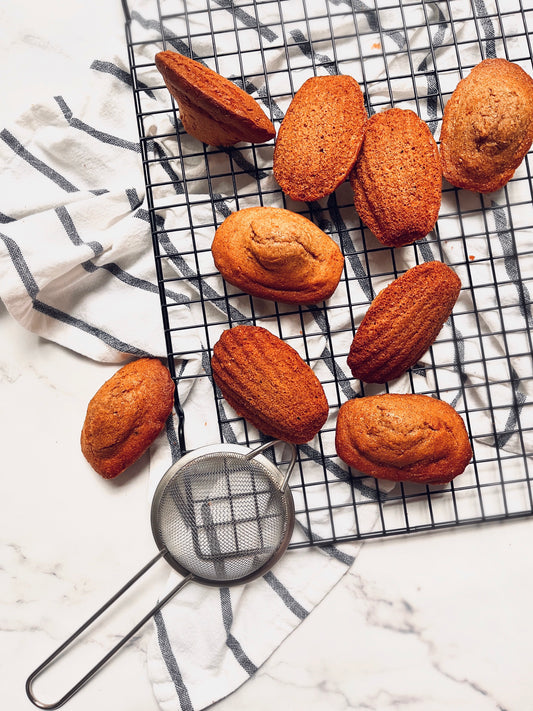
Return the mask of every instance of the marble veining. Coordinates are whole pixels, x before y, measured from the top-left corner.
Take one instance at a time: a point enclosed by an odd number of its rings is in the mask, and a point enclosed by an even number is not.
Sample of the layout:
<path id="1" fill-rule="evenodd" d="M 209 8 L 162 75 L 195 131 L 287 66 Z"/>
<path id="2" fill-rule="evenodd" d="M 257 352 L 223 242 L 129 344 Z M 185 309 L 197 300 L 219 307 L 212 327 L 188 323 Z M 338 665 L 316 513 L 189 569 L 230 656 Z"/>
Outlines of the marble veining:
<path id="1" fill-rule="evenodd" d="M 533 617 L 531 612 L 533 520 L 523 520 L 363 543 L 352 568 L 246 684 L 212 707 L 217 711 L 425 711 L 532 711 L 533 687 L 531 672 Z M 149 525 L 148 457 L 144 457 L 119 483 L 104 483 L 86 464 L 79 449 L 79 434 L 88 400 L 117 367 L 96 363 L 23 330 L 0 305 L 0 432 L 3 456 L 0 483 L 0 651 L 2 709 L 28 711 L 34 708 L 24 694 L 25 678 L 58 644 L 154 554 Z M 101 17 L 102 43 L 110 40 L 112 26 L 123 28 L 120 3 L 51 0 L 44 6 L 28 0 L 0 7 L 0 23 L 15 40 L 0 44 L 0 66 L 7 68 L 3 75 L 3 109 L 6 119 L 15 118 L 35 97 L 50 94 L 50 77 L 61 77 L 62 86 L 77 81 L 76 71 L 94 59 L 94 38 L 83 31 L 89 14 Z M 151 624 L 141 630 L 120 654 L 65 707 L 69 711 L 160 711 L 149 683 L 146 653 L 154 638 Z M 98 625 L 94 634 L 83 638 L 76 660 L 64 659 L 63 672 L 45 684 L 47 697 L 56 695 L 79 670 L 79 661 L 103 654 L 154 600 L 163 588 L 169 571 L 161 566 L 139 593 L 120 605 L 113 623 Z M 41 66 L 25 66 L 23 37 L 50 50 Z M 46 17 L 62 17 L 62 23 L 45 23 Z"/>
<path id="2" fill-rule="evenodd" d="M 533 570 L 528 563 L 533 537 L 530 519 L 502 524 L 471 527 L 420 536 L 370 541 L 362 546 L 351 569 L 323 601 L 244 686 L 216 704 L 217 711 L 267 710 L 284 701 L 283 708 L 298 710 L 447 711 L 451 708 L 473 711 L 529 711 L 532 688 L 529 666 L 533 621 L 528 609 Z M 79 424 L 95 382 L 109 373 L 109 367 L 89 362 L 23 332 L 1 307 L 0 326 L 11 347 L 0 356 L 2 372 L 12 374 L 0 380 L 4 465 L 2 492 L 0 636 L 6 708 L 26 711 L 32 707 L 23 694 L 27 674 L 151 555 L 153 546 L 146 518 L 148 501 L 146 461 L 119 487 L 107 488 L 85 463 L 79 452 Z M 146 673 L 146 650 L 153 637 L 149 624 L 107 668 L 70 702 L 68 708 L 91 711 L 101 696 L 113 701 L 113 707 L 130 711 L 158 711 Z M 168 573 L 163 566 L 140 597 L 122 606 L 119 622 L 110 629 L 100 628 L 85 643 L 92 654 L 104 652 L 157 596 Z M 12 416 L 16 402 L 27 397 L 32 404 L 32 441 L 39 446 L 34 462 L 28 455 L 28 429 Z M 74 511 L 67 497 L 80 497 Z"/>

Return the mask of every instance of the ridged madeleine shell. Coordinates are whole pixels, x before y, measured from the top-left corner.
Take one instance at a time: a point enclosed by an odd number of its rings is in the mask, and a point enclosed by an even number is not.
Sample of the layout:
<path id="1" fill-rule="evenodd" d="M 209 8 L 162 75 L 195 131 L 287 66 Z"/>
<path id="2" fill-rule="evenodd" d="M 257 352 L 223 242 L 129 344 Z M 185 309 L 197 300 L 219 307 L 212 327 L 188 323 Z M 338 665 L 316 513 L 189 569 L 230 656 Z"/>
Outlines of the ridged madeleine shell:
<path id="1" fill-rule="evenodd" d="M 310 441 L 318 432 L 328 417 L 328 404 L 323 388 L 315 374 L 293 347 L 262 327 L 241 325 L 225 330 L 214 347 L 211 363 L 213 377 L 223 396 L 238 414 L 266 435 L 297 444 Z"/>
<path id="2" fill-rule="evenodd" d="M 362 221 L 383 244 L 392 247 L 404 246 L 424 237 L 432 230 L 436 222 L 441 204 L 442 172 L 438 147 L 427 125 L 412 110 L 394 108 L 372 115 L 366 124 L 363 144 L 356 163 L 350 175 L 355 207 Z"/>
<path id="3" fill-rule="evenodd" d="M 460 292 L 461 284 L 458 276 L 451 268 L 439 261 L 431 261 L 413 267 L 382 290 L 371 303 L 353 339 L 347 361 L 354 377 L 370 383 L 384 383 L 398 377 L 415 364 L 435 340 L 445 322 L 450 315 Z"/>
<path id="4" fill-rule="evenodd" d="M 275 136 L 275 129 L 272 123 L 255 100 L 242 89 L 232 82 L 199 62 L 173 51 L 163 51 L 156 54 L 155 61 L 157 68 L 161 74 L 170 93 L 177 101 L 181 120 L 185 131 L 206 144 L 216 146 L 229 146 L 241 141 L 260 143 L 267 141 Z"/>

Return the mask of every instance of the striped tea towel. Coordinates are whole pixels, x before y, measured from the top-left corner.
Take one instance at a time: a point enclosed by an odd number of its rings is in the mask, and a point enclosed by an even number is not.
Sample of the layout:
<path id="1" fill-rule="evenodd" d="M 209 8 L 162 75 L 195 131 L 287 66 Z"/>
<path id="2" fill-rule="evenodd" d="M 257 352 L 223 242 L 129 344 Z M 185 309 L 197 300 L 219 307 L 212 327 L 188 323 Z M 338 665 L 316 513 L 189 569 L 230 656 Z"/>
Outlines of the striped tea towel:
<path id="1" fill-rule="evenodd" d="M 122 27 L 118 27 L 114 53 L 94 56 L 73 89 L 33 104 L 12 124 L 0 130 L 0 296 L 13 317 L 28 329 L 92 359 L 118 363 L 146 354 L 166 356 L 131 86 Z M 410 3 L 408 30 L 399 5 L 355 2 L 353 13 L 340 14 L 334 32 L 346 40 L 331 44 L 331 26 L 323 21 L 329 8 L 342 5 L 321 0 L 306 4 L 306 18 L 296 14 L 301 3 L 283 3 L 283 11 L 290 33 L 280 29 L 279 3 L 257 1 L 255 15 L 231 2 L 213 2 L 214 13 L 201 1 L 187 3 L 196 27 L 205 27 L 189 48 L 170 1 L 165 3 L 167 48 L 208 57 L 213 55 L 210 27 L 222 29 L 230 39 L 246 27 L 248 40 L 266 49 L 273 83 L 289 74 L 296 89 L 311 73 L 336 73 L 338 61 L 354 59 L 354 77 L 373 81 L 368 99 L 369 110 L 385 105 L 393 88 L 395 101 L 409 103 L 414 95 L 411 73 L 415 72 L 416 95 L 425 99 L 412 105 L 436 132 L 439 119 L 432 62 L 435 55 L 443 66 L 458 65 L 454 41 L 460 41 L 466 66 L 479 61 L 480 44 L 473 41 L 473 6 L 485 34 L 484 55 L 502 54 L 491 19 L 492 2 L 457 3 L 454 30 L 440 3 Z M 339 547 L 290 549 L 272 571 L 245 586 L 214 588 L 190 584 L 156 616 L 148 651 L 150 679 L 162 711 L 199 711 L 227 695 L 247 680 L 326 595 L 353 563 L 361 544 L 352 542 Z M 471 403 L 471 410 L 482 414 L 469 423 L 473 433 L 488 448 L 516 451 L 513 412 L 531 402 L 524 362 L 516 362 L 511 387 L 483 369 L 474 341 L 455 333 L 457 346 L 451 357 L 449 332 L 443 362 L 454 363 L 442 376 L 452 397 L 463 382 L 487 384 L 471 391 L 480 401 Z M 469 219 L 462 229 L 472 229 L 471 249 L 478 263 L 490 269 L 490 256 L 498 258 L 496 278 L 510 284 L 506 316 L 517 334 L 531 318 L 527 288 L 516 273 L 518 262 L 505 205 L 494 198 L 486 214 L 466 209 Z M 189 425 L 187 440 L 189 450 L 219 440 L 217 420 L 209 378 L 200 378 L 180 395 Z M 152 64 L 162 30 L 155 0 L 136 0 L 130 3 L 133 33 L 146 49 L 145 64 Z M 348 267 L 366 304 L 372 299 L 368 276 L 335 210 L 334 200 L 319 206 L 324 222 L 343 244 Z M 170 464 L 179 456 L 175 420 L 151 448 L 150 494 Z M 457 240 L 446 243 L 446 235 L 457 235 L 457 220 L 445 203 L 439 220 L 442 254 L 429 242 L 421 241 L 417 248 L 424 259 L 444 258 L 459 263 Z M 501 351 L 501 324 L 497 323 L 498 310 L 482 309 L 483 332 L 495 335 L 478 342 L 486 359 Z M 166 112 L 154 120 L 154 157 L 175 153 L 175 138 Z M 182 364 L 186 374 L 202 373 L 206 365 L 196 353 L 202 336 L 184 327 L 179 350 L 193 354 Z M 177 323 L 193 326 L 190 303 L 195 296 L 192 285 L 171 293 Z M 266 99 L 260 80 L 265 72 L 259 51 L 247 55 L 246 73 L 258 77 L 257 98 Z M 349 338 L 351 323 L 346 308 L 331 311 L 330 329 Z M 495 429 L 505 434 L 497 441 L 486 436 L 487 398 L 505 405 L 495 410 Z M 323 332 L 315 340 L 317 374 L 329 376 Z M 521 266 L 531 274 L 532 234 L 523 230 Z M 360 63 L 352 36 L 355 16 L 364 39 L 367 61 Z M 376 515 L 374 506 L 361 508 L 361 527 L 370 531 Z M 169 97 L 146 88 L 144 99 L 154 110 Z M 409 268 L 415 253 L 410 249 L 397 252 L 398 268 Z M 301 448 L 309 459 L 307 476 L 312 477 L 316 442 Z M 357 494 L 372 499 L 374 484 L 365 480 Z M 416 49 L 417 65 L 410 67 L 405 48 Z M 294 539 L 305 535 L 306 520 L 298 520 Z M 472 310 L 461 322 L 465 334 L 472 327 Z M 167 227 L 182 218 L 170 210 L 165 216 Z M 282 117 L 286 106 L 271 106 L 276 118 Z M 395 389 L 409 391 L 409 380 L 400 380 Z M 342 495 L 348 501 L 353 493 L 347 480 Z M 217 202 L 231 210 L 232 195 Z M 170 572 L 167 589 L 175 585 L 177 574 Z M 400 78 L 391 83 L 389 72 L 395 67 Z M 494 235 L 489 255 L 485 231 Z M 319 519 L 313 522 L 315 532 L 328 523 Z M 461 278 L 466 285 L 470 278 L 465 266 Z M 366 308 L 351 314 L 357 323 Z M 483 294 L 487 308 L 495 295 Z M 376 249 L 375 260 L 390 258 Z M 154 73 L 150 78 L 154 86 L 162 83 Z M 351 519 L 343 532 L 354 533 Z M 424 378 L 423 363 L 414 378 Z M 239 442 L 240 431 L 234 429 L 230 435 Z M 349 384 L 346 397 L 358 394 Z M 513 36 L 510 17 L 505 31 Z M 388 52 L 388 70 L 381 59 Z M 382 274 L 391 273 L 384 260 Z"/>
<path id="2" fill-rule="evenodd" d="M 31 103 L 11 125 L 0 126 L 0 297 L 11 315 L 26 329 L 92 359 L 120 365 L 136 356 L 166 356 L 139 146 L 123 26 L 117 26 L 115 54 L 95 54 L 73 90 Z M 347 570 L 357 550 L 355 543 L 341 551 L 320 552 L 315 550 L 291 553 L 283 568 L 239 590 L 213 589 L 190 585 L 155 620 L 149 652 L 150 677 L 162 708 L 176 708 L 176 693 L 182 708 L 199 709 L 226 695 L 242 683 L 307 615 Z M 197 391 L 180 393 L 190 421 L 206 421 L 209 426 L 190 430 L 189 448 L 219 441 L 216 413 L 205 409 L 206 394 L 200 384 Z M 171 422 L 153 449 L 150 466 L 150 494 L 178 452 L 175 447 L 177 422 Z M 183 326 L 190 324 L 189 294 L 174 293 L 175 315 Z M 195 351 L 195 336 L 184 335 L 183 351 Z M 154 16 L 138 14 L 137 23 L 154 21 Z M 195 370 L 202 366 L 193 358 L 184 367 Z M 242 634 L 254 619 L 254 634 Z M 179 618 L 184 609 L 191 625 Z M 37 42 L 39 53 L 47 43 Z M 169 585 L 174 583 L 175 574 L 170 574 Z"/>

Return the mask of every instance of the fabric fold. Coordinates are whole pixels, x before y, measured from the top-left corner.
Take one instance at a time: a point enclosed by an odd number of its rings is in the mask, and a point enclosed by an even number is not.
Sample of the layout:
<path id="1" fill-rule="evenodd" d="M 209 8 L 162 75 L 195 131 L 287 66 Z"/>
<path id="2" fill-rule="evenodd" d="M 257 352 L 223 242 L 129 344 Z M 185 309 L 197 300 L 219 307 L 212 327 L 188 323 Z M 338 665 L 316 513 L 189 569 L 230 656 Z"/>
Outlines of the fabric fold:
<path id="1" fill-rule="evenodd" d="M 305 17 L 297 17 L 299 4 L 259 2 L 238 7 L 232 2 L 188 3 L 194 24 L 173 10 L 160 19 L 156 0 L 130 2 L 134 71 L 131 75 L 122 25 L 105 54 L 93 58 L 71 92 L 31 104 L 12 125 L 0 129 L 0 296 L 12 317 L 30 331 L 94 360 L 119 364 L 141 355 L 167 356 L 153 246 L 164 258 L 163 288 L 167 299 L 187 451 L 221 441 L 246 441 L 243 424 L 217 395 L 210 378 L 209 347 L 223 328 L 256 320 L 276 332 L 282 322 L 283 336 L 310 362 L 333 404 L 362 394 L 362 385 L 350 377 L 345 361 L 353 333 L 378 290 L 419 260 L 440 259 L 455 267 L 466 289 L 436 344 L 409 373 L 390 385 L 391 391 L 435 393 L 469 415 L 467 423 L 481 461 L 497 462 L 508 452 L 508 461 L 533 442 L 517 435 L 517 414 L 533 397 L 524 358 L 506 359 L 507 374 L 498 369 L 510 342 L 533 323 L 526 279 L 532 270 L 532 233 L 510 214 L 530 206 L 524 196 L 525 168 L 503 192 L 489 198 L 460 194 L 443 184 L 443 202 L 437 230 L 413 247 L 390 253 L 357 220 L 347 184 L 322 201 L 304 206 L 287 203 L 271 175 L 272 146 L 240 146 L 216 152 L 182 133 L 178 113 L 153 65 L 154 53 L 166 47 L 191 54 L 239 83 L 242 69 L 250 79 L 246 89 L 279 121 L 296 89 L 312 74 L 349 72 L 362 84 L 370 114 L 396 102 L 418 112 L 438 138 L 441 98 L 453 89 L 465 65 L 503 50 L 493 26 L 494 0 L 474 2 L 485 36 L 478 41 L 469 3 L 410 3 L 408 20 L 390 3 L 353 3 L 353 7 L 324 0 L 305 4 Z M 340 581 L 356 558 L 361 542 L 318 545 L 336 535 L 341 540 L 403 526 L 427 523 L 428 489 L 409 489 L 409 506 L 398 505 L 404 486 L 351 475 L 334 455 L 334 407 L 322 436 L 300 447 L 300 465 L 290 479 L 297 512 L 293 546 L 268 574 L 241 587 L 210 587 L 189 583 L 155 618 L 148 651 L 148 674 L 162 711 L 200 711 L 244 684 Z M 218 278 L 209 253 L 215 227 L 231 211 L 261 202 L 305 211 L 344 248 L 345 278 L 325 309 L 317 304 L 298 313 L 236 294 Z M 502 479 L 496 464 L 485 472 L 469 470 L 458 487 L 431 492 L 431 516 L 437 521 L 455 507 L 466 519 L 480 515 L 478 484 Z M 147 492 L 150 499 L 164 473 L 182 453 L 176 414 L 151 449 Z M 245 69 L 236 60 L 239 32 L 245 27 L 247 40 Z M 506 15 L 507 50 L 520 34 Z M 163 596 L 180 578 L 171 570 Z M 142 114 L 144 137 L 140 145 L 136 114 Z M 152 180 L 150 201 L 146 190 L 147 162 Z M 203 327 L 204 308 L 212 322 Z"/>

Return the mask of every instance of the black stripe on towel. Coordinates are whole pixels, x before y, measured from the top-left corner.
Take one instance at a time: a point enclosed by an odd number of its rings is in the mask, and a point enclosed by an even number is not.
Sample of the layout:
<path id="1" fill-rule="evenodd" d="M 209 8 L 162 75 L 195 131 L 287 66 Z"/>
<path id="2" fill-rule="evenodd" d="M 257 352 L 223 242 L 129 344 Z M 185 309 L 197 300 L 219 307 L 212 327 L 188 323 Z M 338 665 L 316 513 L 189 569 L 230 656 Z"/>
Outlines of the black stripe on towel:
<path id="1" fill-rule="evenodd" d="M 71 242 L 76 246 L 80 246 L 85 245 L 91 248 L 96 257 L 104 251 L 102 244 L 96 241 L 85 242 L 80 237 L 70 214 L 65 206 L 59 206 L 55 211 Z"/>
<path id="2" fill-rule="evenodd" d="M 77 187 L 48 165 L 28 151 L 6 128 L 0 134 L 0 138 L 21 158 L 38 171 L 54 182 L 65 191 L 70 193 L 79 191 Z"/>
<path id="3" fill-rule="evenodd" d="M 176 430 L 174 418 L 172 417 L 167 418 L 166 425 L 166 433 L 171 453 L 171 460 L 173 464 L 175 462 L 186 453 L 186 448 L 183 430 L 185 417 L 176 409 L 178 429 Z M 176 384 L 181 378 L 185 369 L 187 361 L 181 360 L 179 370 L 176 374 Z M 179 408 L 181 408 L 181 403 L 177 397 Z"/>
<path id="4" fill-rule="evenodd" d="M 166 253 L 169 259 L 180 273 L 184 276 L 194 289 L 200 293 L 216 307 L 235 323 L 249 323 L 251 319 L 246 317 L 233 306 L 227 306 L 227 300 L 219 294 L 205 281 L 195 272 L 191 268 L 179 253 L 164 229 L 164 220 L 161 216 L 156 216 L 156 220 L 158 224 L 157 230 L 161 247 Z M 148 214 L 144 217 L 140 209 L 135 215 L 142 219 L 148 218 Z"/>
<path id="5" fill-rule="evenodd" d="M 87 260 L 80 265 L 89 273 L 93 273 L 100 269 L 103 269 L 127 285 L 136 288 L 155 294 L 159 293 L 157 285 L 147 280 L 136 277 L 122 269 L 118 264 L 111 262 L 100 265 L 95 265 L 91 260 Z M 102 245 L 98 241 L 85 242 L 81 239 L 78 233 L 70 214 L 65 206 L 61 206 L 55 210 L 69 238 L 74 245 L 78 246 L 85 245 L 91 248 L 96 256 L 102 254 L 104 250 Z M 185 295 L 169 290 L 164 290 L 167 297 L 177 304 L 188 304 L 189 300 Z"/>
<path id="6" fill-rule="evenodd" d="M 32 305 L 35 310 L 49 317 L 66 324 L 95 337 L 114 349 L 118 351 L 140 357 L 145 357 L 151 355 L 143 350 L 133 346 L 100 329 L 95 327 L 56 308 L 36 299 L 33 301 Z"/>
<path id="7" fill-rule="evenodd" d="M 0 237 L 4 242 L 17 272 L 32 302 L 33 309 L 49 317 L 95 337 L 102 341 L 107 345 L 120 352 L 131 354 L 140 357 L 150 355 L 144 351 L 124 342 L 108 333 L 89 324 L 37 299 L 39 288 L 24 259 L 17 244 L 11 239 L 0 233 Z"/>
<path id="8" fill-rule="evenodd" d="M 416 247 L 425 262 L 433 261 L 436 257 L 433 253 L 431 245 L 428 240 L 426 236 L 416 242 Z"/>
<path id="9" fill-rule="evenodd" d="M 305 619 L 309 613 L 290 593 L 287 589 L 271 571 L 268 571 L 263 577 L 268 584 L 281 599 L 289 610 L 297 617 L 301 620 Z"/>
<path id="10" fill-rule="evenodd" d="M 333 558 L 349 567 L 352 565 L 355 560 L 355 556 L 350 555 L 339 549 L 331 543 L 322 545 L 317 545 L 317 550 L 318 550 Z M 298 520 L 298 524 L 307 537 L 315 543 L 319 544 L 322 539 L 316 534 L 312 533 L 306 526 L 302 525 Z"/>
<path id="11" fill-rule="evenodd" d="M 61 96 L 54 97 L 66 120 L 71 127 L 80 130 L 93 138 L 106 144 L 112 145 L 138 153 L 140 152 L 140 147 L 137 143 L 128 141 L 114 135 L 102 132 L 74 117 L 73 113 Z"/>
<path id="12" fill-rule="evenodd" d="M 8 251 L 9 255 L 23 285 L 31 299 L 34 300 L 39 292 L 39 288 L 32 275 L 17 243 L 7 236 L 0 233 L 0 239 L 2 239 Z"/>
<path id="13" fill-rule="evenodd" d="M 495 34 L 494 27 L 489 16 L 483 0 L 474 0 L 474 4 L 476 12 L 476 16 L 480 19 L 481 26 L 485 35 L 485 58 L 496 58 Z"/>
<path id="14" fill-rule="evenodd" d="M 337 361 L 333 357 L 329 347 L 326 345 L 319 359 L 323 361 L 330 371 L 336 378 L 340 386 L 342 391 L 347 399 L 351 399 L 358 396 L 352 387 L 350 381 L 345 376 Z M 327 332 L 323 332 L 326 339 L 328 336 Z"/>
<path id="15" fill-rule="evenodd" d="M 334 75 L 339 74 L 337 63 L 326 55 L 320 54 L 313 49 L 311 43 L 299 29 L 291 30 L 290 34 L 293 40 L 297 45 L 300 51 L 317 66 L 323 67 L 329 74 Z"/>
<path id="16" fill-rule="evenodd" d="M 233 620 L 233 616 L 230 591 L 226 586 L 220 589 L 220 596 L 222 616 L 224 626 L 226 633 L 226 644 L 233 654 L 236 660 L 247 673 L 251 675 L 258 669 L 245 653 L 240 644 L 231 632 Z M 220 560 L 221 554 L 221 549 L 219 541 L 217 537 L 216 527 L 212 519 L 210 507 L 206 500 L 201 508 L 202 523 L 206 536 L 210 551 L 217 557 L 214 561 L 215 572 L 221 579 L 224 574 L 224 562 Z"/>
<path id="17" fill-rule="evenodd" d="M 132 212 L 139 208 L 142 204 L 143 200 L 139 196 L 135 188 L 129 188 L 125 190 L 125 192 L 127 197 L 130 205 L 130 208 Z"/>
<path id="18" fill-rule="evenodd" d="M 160 650 L 165 664 L 177 694 L 180 706 L 182 711 L 194 711 L 194 709 L 187 688 L 184 683 L 169 640 L 165 624 L 160 610 L 154 616 Z"/>
<path id="19" fill-rule="evenodd" d="M 255 167 L 252 163 L 247 160 L 240 150 L 233 147 L 220 147 L 231 159 L 240 168 L 252 178 L 257 181 L 260 181 L 266 178 L 268 174 L 263 170 Z M 237 84 L 241 82 L 234 82 Z"/>
<path id="20" fill-rule="evenodd" d="M 328 210 L 334 226 L 339 238 L 339 242 L 346 258 L 349 262 L 360 287 L 370 303 L 375 296 L 371 281 L 356 251 L 354 243 L 350 236 L 350 232 L 343 219 L 340 212 L 335 194 L 333 193 L 328 199 Z"/>
<path id="21" fill-rule="evenodd" d="M 247 656 L 238 641 L 231 632 L 231 628 L 233 620 L 233 616 L 230 592 L 226 586 L 220 589 L 220 597 L 223 623 L 226 631 L 226 644 L 233 654 L 236 660 L 247 673 L 251 676 L 257 671 L 257 667 Z"/>
<path id="22" fill-rule="evenodd" d="M 257 94 L 259 98 L 271 113 L 272 117 L 282 120 L 284 116 L 284 114 L 280 107 L 279 107 L 269 94 L 265 86 L 258 86 L 257 89 Z"/>
<path id="23" fill-rule="evenodd" d="M 433 54 L 436 48 L 442 46 L 445 38 L 448 25 L 446 18 L 440 8 L 436 7 L 438 18 L 436 23 L 431 25 L 437 27 L 437 31 L 431 37 L 431 49 L 417 67 L 417 72 L 424 72 L 426 76 L 427 88 L 427 94 L 426 99 L 428 114 L 426 121 L 432 134 L 436 132 L 438 125 L 437 115 L 438 111 L 439 92 L 438 79 L 437 73 L 433 63 Z M 433 70 L 428 69 L 430 65 L 433 65 Z"/>
<path id="24" fill-rule="evenodd" d="M 533 320 L 531 308 L 531 298 L 528 290 L 525 284 L 520 277 L 519 262 L 513 232 L 507 219 L 506 210 L 492 201 L 491 207 L 499 239 L 504 256 L 504 264 L 507 275 L 517 290 L 519 310 L 529 327 L 533 326 Z"/>
<path id="25" fill-rule="evenodd" d="M 141 15 L 137 11 L 133 11 L 131 14 L 132 21 L 138 22 L 143 29 L 147 29 L 156 30 L 157 33 L 160 34 L 164 42 L 169 44 L 179 53 L 201 62 L 204 63 L 192 51 L 181 38 L 162 24 L 160 20 L 147 19 Z"/>
<path id="26" fill-rule="evenodd" d="M 156 156 L 158 164 L 167 174 L 172 181 L 172 185 L 177 195 L 181 195 L 184 194 L 184 188 L 182 180 L 173 168 L 171 159 L 167 155 L 161 145 L 152 139 L 148 139 L 147 142 L 148 150 L 151 150 Z"/>
<path id="27" fill-rule="evenodd" d="M 131 15 L 132 20 L 137 21 L 144 29 L 155 29 L 162 35 L 163 39 L 175 48 L 179 52 L 194 59 L 196 58 L 190 49 L 174 32 L 163 25 L 157 20 L 146 19 L 135 10 Z M 253 17 L 245 12 L 240 8 L 235 7 L 233 0 L 215 0 L 217 4 L 230 12 L 246 26 L 257 30 L 260 35 L 265 39 L 269 41 L 275 40 L 278 36 L 273 30 L 266 26 L 261 24 Z"/>
<path id="28" fill-rule="evenodd" d="M 111 62 L 98 60 L 94 60 L 91 65 L 91 69 L 109 74 L 130 87 L 134 86 L 130 73 L 122 69 Z M 155 96 L 153 92 L 145 83 L 137 81 L 137 87 L 146 93 L 150 98 L 155 99 Z"/>
<path id="29" fill-rule="evenodd" d="M 235 6 L 233 0 L 214 0 L 221 7 L 227 10 L 239 21 L 248 28 L 257 30 L 260 35 L 265 39 L 269 41 L 274 41 L 278 36 L 272 29 L 258 22 L 256 18 L 246 12 L 241 8 Z"/>
<path id="30" fill-rule="evenodd" d="M 509 413 L 504 428 L 504 432 L 497 432 L 495 438 L 495 444 L 499 449 L 503 449 L 507 444 L 509 440 L 516 432 L 521 413 L 524 405 L 527 399 L 526 395 L 519 389 L 520 380 L 513 368 L 511 373 L 514 393 L 515 397 L 515 403 L 509 409 Z"/>
<path id="31" fill-rule="evenodd" d="M 379 33 L 383 32 L 385 35 L 390 37 L 397 45 L 401 49 L 406 45 L 406 38 L 402 30 L 382 30 L 379 17 L 379 12 L 368 6 L 360 0 L 330 0 L 332 4 L 338 6 L 342 4 L 346 5 L 357 12 L 365 15 L 368 25 L 372 32 Z"/>
<path id="32" fill-rule="evenodd" d="M 328 471 L 338 479 L 344 481 L 352 486 L 368 499 L 375 501 L 386 496 L 374 488 L 368 486 L 358 479 L 351 476 L 349 472 L 334 461 L 332 457 L 326 457 L 324 460 L 324 465 Z M 299 445 L 299 449 L 303 454 L 319 464 L 322 464 L 322 454 L 308 444 Z"/>

